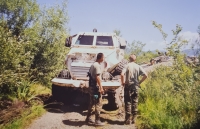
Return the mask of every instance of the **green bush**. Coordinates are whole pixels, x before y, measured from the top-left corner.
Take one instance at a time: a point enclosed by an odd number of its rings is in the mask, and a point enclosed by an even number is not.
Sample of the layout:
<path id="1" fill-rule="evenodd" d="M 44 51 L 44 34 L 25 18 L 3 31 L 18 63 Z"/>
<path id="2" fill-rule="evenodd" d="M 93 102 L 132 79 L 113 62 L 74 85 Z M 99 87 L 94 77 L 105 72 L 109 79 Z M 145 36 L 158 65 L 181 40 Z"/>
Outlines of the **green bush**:
<path id="1" fill-rule="evenodd" d="M 65 27 L 68 21 L 66 4 L 64 2 L 61 6 L 57 5 L 53 7 L 45 7 L 39 8 L 39 6 L 35 0 L 20 0 L 8 1 L 4 0 L 0 2 L 1 11 L 0 9 L 0 46 L 1 44 L 0 53 L 1 56 L 0 61 L 0 97 L 9 94 L 14 95 L 19 88 L 17 84 L 23 83 L 24 80 L 33 81 L 50 86 L 51 80 L 64 66 L 64 62 L 65 56 L 68 52 L 68 48 L 64 47 L 64 42 L 68 35 L 68 29 Z"/>
<path id="2" fill-rule="evenodd" d="M 64 48 L 64 43 L 65 39 L 68 35 L 67 30 L 65 26 L 68 20 L 65 4 L 63 7 L 57 6 L 48 8 L 44 8 L 39 15 L 39 20 L 35 22 L 34 26 L 31 29 L 27 30 L 27 37 L 31 40 L 34 45 L 30 51 L 33 53 L 33 58 L 31 66 L 31 79 L 37 80 L 38 81 L 46 85 L 50 84 L 50 80 L 64 67 L 64 60 L 67 53 L 69 49 L 65 47 Z M 37 30 L 37 32 L 34 31 Z M 31 34 L 33 33 L 34 35 Z"/>
<path id="3" fill-rule="evenodd" d="M 15 87 L 13 87 L 16 83 L 22 79 L 27 78 L 29 73 L 29 70 L 31 62 L 30 58 L 30 54 L 25 51 L 26 46 L 27 46 L 26 42 L 22 40 L 18 41 L 18 40 L 15 35 L 14 37 L 12 34 L 12 31 L 10 31 L 0 26 L 0 47 L 1 45 L 0 52 L 1 57 L 0 60 L 0 66 L 1 64 L 0 71 L 0 93 L 8 93 L 13 92 L 11 91 L 17 88 Z"/>
<path id="4" fill-rule="evenodd" d="M 198 118 L 197 113 L 200 102 L 199 98 L 200 96 L 198 89 L 200 88 L 199 85 L 194 85 L 193 80 L 194 82 L 194 73 L 192 69 L 183 64 L 181 74 L 180 76 L 180 70 L 177 70 L 176 66 L 170 67 L 162 67 L 158 68 L 149 75 L 149 79 L 143 84 L 142 89 L 140 93 L 139 104 L 139 114 L 138 121 L 139 119 L 138 125 L 139 123 L 140 128 L 148 128 L 159 129 L 163 128 L 167 129 L 190 128 L 196 123 Z"/>
<path id="5" fill-rule="evenodd" d="M 187 129 L 192 128 L 199 119 L 198 111 L 200 106 L 200 94 L 199 90 L 200 88 L 198 76 L 199 76 L 198 69 L 197 67 L 195 71 L 195 69 L 189 66 L 184 63 L 184 56 L 180 52 L 180 48 L 188 41 L 183 41 L 179 39 L 177 35 L 179 34 L 182 29 L 179 25 L 176 25 L 176 30 L 173 30 L 174 37 L 171 42 L 167 46 L 167 50 L 174 59 L 173 66 L 169 67 L 159 67 L 149 74 L 149 77 L 146 82 L 143 83 L 142 87 L 143 87 L 140 93 L 139 104 L 139 111 L 138 124 L 139 128 L 166 129 L 183 129 L 181 128 Z M 153 25 L 160 31 L 164 39 L 168 36 L 164 33 L 162 29 L 162 25 L 158 24 L 153 21 Z"/>

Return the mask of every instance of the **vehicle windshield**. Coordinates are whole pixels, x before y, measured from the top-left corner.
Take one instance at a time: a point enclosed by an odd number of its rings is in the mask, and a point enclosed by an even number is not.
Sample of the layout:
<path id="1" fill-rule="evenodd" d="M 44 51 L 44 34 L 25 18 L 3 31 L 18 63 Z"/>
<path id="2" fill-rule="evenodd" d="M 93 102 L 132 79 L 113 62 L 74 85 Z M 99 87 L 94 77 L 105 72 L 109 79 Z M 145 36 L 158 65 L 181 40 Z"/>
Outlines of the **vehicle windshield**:
<path id="1" fill-rule="evenodd" d="M 79 35 L 79 36 L 75 44 L 78 45 L 92 45 L 93 43 L 94 36 L 84 35 Z"/>
<path id="2" fill-rule="evenodd" d="M 99 46 L 113 46 L 113 43 L 112 36 L 97 36 L 97 38 L 96 45 Z"/>

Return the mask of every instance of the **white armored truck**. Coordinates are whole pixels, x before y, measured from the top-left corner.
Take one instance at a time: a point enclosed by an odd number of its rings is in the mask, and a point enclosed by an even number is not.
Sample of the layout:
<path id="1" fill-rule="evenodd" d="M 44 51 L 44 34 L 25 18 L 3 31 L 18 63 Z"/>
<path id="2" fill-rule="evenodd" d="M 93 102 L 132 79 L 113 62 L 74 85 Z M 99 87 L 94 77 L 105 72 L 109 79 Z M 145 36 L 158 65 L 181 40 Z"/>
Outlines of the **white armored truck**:
<path id="1" fill-rule="evenodd" d="M 119 37 L 114 33 L 104 33 L 98 32 L 92 31 L 94 32 L 81 32 L 66 39 L 65 46 L 70 48 L 70 50 L 66 57 L 65 62 L 67 69 L 60 72 L 58 76 L 52 79 L 52 95 L 57 99 L 65 102 L 66 100 L 73 101 L 73 95 L 77 94 L 77 90 L 80 91 L 79 94 L 83 94 L 80 92 L 87 92 L 89 85 L 89 78 L 87 74 L 91 65 L 96 61 L 96 57 L 99 52 L 103 53 L 105 58 L 101 65 L 102 69 L 102 76 L 101 74 L 102 81 L 102 85 L 104 89 L 108 94 L 108 99 L 110 95 L 109 105 L 113 105 L 116 101 L 111 99 L 115 94 L 121 85 L 120 78 L 120 73 L 124 66 L 127 62 L 124 58 L 124 50 L 126 46 L 126 42 L 123 38 Z M 116 99 L 116 97 L 113 98 Z"/>

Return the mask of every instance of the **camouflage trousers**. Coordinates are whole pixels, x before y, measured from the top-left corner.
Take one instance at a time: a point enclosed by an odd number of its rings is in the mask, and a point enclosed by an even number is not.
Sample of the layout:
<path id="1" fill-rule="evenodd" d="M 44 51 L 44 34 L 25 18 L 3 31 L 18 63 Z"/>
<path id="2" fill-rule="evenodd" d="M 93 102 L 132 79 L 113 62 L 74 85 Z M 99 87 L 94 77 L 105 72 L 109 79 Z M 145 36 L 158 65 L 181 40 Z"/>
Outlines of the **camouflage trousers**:
<path id="1" fill-rule="evenodd" d="M 94 88 L 89 87 L 89 100 L 88 113 L 87 118 L 91 117 L 92 113 L 92 109 L 94 105 L 95 109 L 95 117 L 96 121 L 98 119 L 100 119 L 100 113 L 102 106 L 102 95 L 98 92 L 93 89 Z M 95 95 L 99 95 L 97 96 L 95 98 Z"/>
<path id="2" fill-rule="evenodd" d="M 125 111 L 125 121 L 133 121 L 134 123 L 137 114 L 138 108 L 137 110 L 138 102 L 138 86 L 132 85 L 125 85 L 124 91 L 124 95 Z"/>

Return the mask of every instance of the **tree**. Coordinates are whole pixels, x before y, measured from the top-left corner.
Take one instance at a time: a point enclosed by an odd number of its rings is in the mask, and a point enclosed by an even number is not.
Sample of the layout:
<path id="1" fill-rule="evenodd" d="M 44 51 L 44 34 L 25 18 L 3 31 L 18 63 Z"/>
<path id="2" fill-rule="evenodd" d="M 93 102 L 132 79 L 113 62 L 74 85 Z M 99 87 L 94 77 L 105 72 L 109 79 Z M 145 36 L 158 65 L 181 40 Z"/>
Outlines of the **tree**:
<path id="1" fill-rule="evenodd" d="M 112 32 L 116 33 L 117 36 L 122 37 L 121 31 L 116 29 Z"/>
<path id="2" fill-rule="evenodd" d="M 142 53 L 142 50 L 146 44 L 141 42 L 142 41 L 135 41 L 135 39 L 132 43 L 127 45 L 125 52 L 128 54 L 134 54 L 138 56 Z"/>
<path id="3" fill-rule="evenodd" d="M 63 68 L 65 56 L 68 50 L 69 49 L 64 47 L 64 43 L 65 39 L 68 35 L 66 24 L 68 20 L 67 13 L 67 6 L 64 2 L 61 6 L 57 5 L 52 7 L 44 8 L 40 9 L 38 5 L 35 0 L 14 0 L 11 2 L 7 0 L 2 0 L 0 3 L 0 56 L 1 54 L 0 63 L 0 93 L 4 93 L 7 94 L 11 92 L 16 92 L 17 87 L 16 86 L 24 80 L 34 80 L 44 84 L 49 84 L 51 79 L 59 70 Z"/>
<path id="4" fill-rule="evenodd" d="M 200 24 L 197 29 L 197 33 L 199 34 L 199 37 L 196 39 L 194 44 L 192 44 L 192 49 L 196 49 L 193 51 L 195 51 L 195 55 L 199 55 L 200 56 Z"/>
<path id="5" fill-rule="evenodd" d="M 35 0 L 14 0 L 10 1 L 6 0 L 1 0 L 0 3 L 0 19 L 5 23 L 3 26 L 11 30 L 13 35 L 20 36 L 21 33 L 31 24 L 33 20 L 36 20 L 37 14 L 39 11 L 39 6 L 36 2 Z"/>
<path id="6" fill-rule="evenodd" d="M 141 123 L 141 127 L 158 128 L 183 128 L 187 126 L 187 128 L 192 128 L 192 126 L 196 124 L 199 117 L 197 112 L 199 109 L 199 82 L 196 78 L 196 74 L 192 68 L 188 66 L 184 63 L 184 57 L 182 53 L 180 53 L 180 49 L 186 42 L 177 36 L 183 28 L 179 25 L 176 25 L 176 27 L 173 31 L 174 38 L 168 43 L 166 43 L 167 49 L 174 58 L 173 65 L 166 67 L 162 66 L 156 68 L 153 72 L 149 73 L 149 78 L 146 83 L 146 84 L 141 87 L 145 87 L 144 88 L 143 92 L 139 92 L 142 99 L 141 103 L 138 105 L 141 110 L 142 114 L 140 114 L 141 117 L 137 119 Z M 164 40 L 166 35 L 162 29 L 162 25 L 153 22 L 154 27 L 155 27 L 162 33 Z M 156 113 L 150 109 L 153 107 L 149 105 L 155 105 L 153 108 L 157 108 Z M 151 121 L 152 119 L 152 114 L 154 117 L 153 119 L 157 119 L 158 122 Z M 188 114 L 188 108 L 191 111 Z M 159 114 L 157 116 L 154 114 Z M 166 120 L 168 121 L 166 125 Z M 192 118 L 191 116 L 192 113 Z M 196 83 L 195 82 L 196 79 Z"/>
<path id="7" fill-rule="evenodd" d="M 1 44 L 0 53 L 1 56 L 0 61 L 1 66 L 0 71 L 0 93 L 6 93 L 11 92 L 11 91 L 16 89 L 15 85 L 21 80 L 27 78 L 28 78 L 29 71 L 31 62 L 30 56 L 31 52 L 27 51 L 28 46 L 30 46 L 30 41 L 22 39 L 23 35 L 25 35 L 24 31 L 28 28 L 29 28 L 31 23 L 33 22 L 36 17 L 38 12 L 39 12 L 39 7 L 34 0 L 14 0 L 10 1 L 6 0 L 1 0 L 0 3 L 0 46 Z"/>
<path id="8" fill-rule="evenodd" d="M 44 8 L 41 12 L 39 16 L 38 21 L 36 21 L 33 27 L 33 30 L 37 30 L 36 34 L 30 38 L 34 41 L 35 47 L 35 49 L 32 49 L 32 53 L 34 53 L 33 62 L 31 66 L 32 72 L 32 79 L 36 79 L 45 84 L 49 84 L 52 77 L 54 77 L 59 70 L 63 69 L 65 56 L 67 54 L 68 48 L 64 47 L 64 43 L 65 39 L 68 35 L 68 34 L 65 27 L 68 20 L 67 13 L 67 6 L 64 2 L 61 6 L 57 5 L 53 7 L 48 8 Z"/>
<path id="9" fill-rule="evenodd" d="M 176 29 L 171 31 L 173 32 L 173 35 L 174 36 L 171 41 L 172 42 L 166 43 L 167 49 L 167 51 L 168 51 L 170 55 L 174 56 L 175 59 L 180 53 L 180 51 L 181 47 L 182 47 L 188 43 L 188 41 L 187 40 L 183 40 L 180 38 L 178 38 L 178 34 L 181 32 L 182 28 L 181 26 L 177 24 L 176 27 Z M 154 20 L 152 23 L 152 25 L 160 31 L 162 35 L 164 40 L 166 41 L 167 35 L 162 29 L 162 25 L 161 24 L 157 24 Z"/>
<path id="10" fill-rule="evenodd" d="M 27 78 L 30 64 L 31 64 L 30 53 L 28 53 L 25 49 L 28 44 L 23 40 L 18 41 L 16 37 L 12 35 L 12 31 L 10 31 L 0 26 L 0 56 L 1 54 L 0 63 L 0 93 L 6 93 L 11 92 L 14 88 L 15 90 L 15 84 L 19 81 L 24 78 Z"/>

